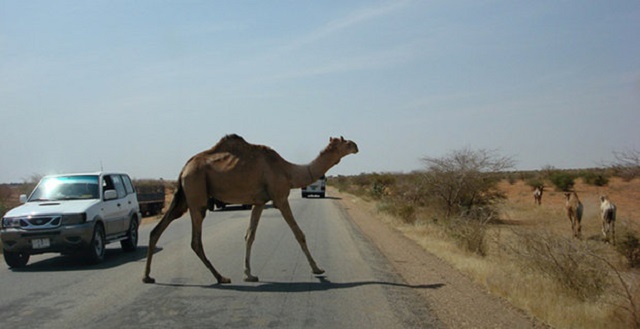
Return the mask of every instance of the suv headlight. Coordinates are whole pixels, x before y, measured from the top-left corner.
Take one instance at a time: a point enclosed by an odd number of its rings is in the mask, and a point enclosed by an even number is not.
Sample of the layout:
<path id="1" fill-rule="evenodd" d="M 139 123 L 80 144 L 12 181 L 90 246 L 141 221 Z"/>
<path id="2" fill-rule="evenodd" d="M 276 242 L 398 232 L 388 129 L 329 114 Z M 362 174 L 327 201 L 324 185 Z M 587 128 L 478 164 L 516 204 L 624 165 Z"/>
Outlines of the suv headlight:
<path id="1" fill-rule="evenodd" d="M 75 225 L 84 223 L 86 220 L 86 213 L 81 213 L 77 214 L 66 214 L 61 216 L 61 225 Z"/>
<path id="2" fill-rule="evenodd" d="M 20 228 L 21 226 L 20 218 L 17 218 L 5 217 L 3 218 L 2 219 L 2 228 Z"/>

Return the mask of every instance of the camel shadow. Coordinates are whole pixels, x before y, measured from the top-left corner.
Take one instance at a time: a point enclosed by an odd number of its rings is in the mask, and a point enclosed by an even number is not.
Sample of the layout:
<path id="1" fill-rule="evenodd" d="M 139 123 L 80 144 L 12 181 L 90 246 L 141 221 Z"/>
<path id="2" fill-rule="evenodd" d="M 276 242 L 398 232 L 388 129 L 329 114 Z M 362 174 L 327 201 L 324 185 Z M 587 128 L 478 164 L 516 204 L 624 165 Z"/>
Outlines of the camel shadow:
<path id="1" fill-rule="evenodd" d="M 320 282 L 278 282 L 262 281 L 252 285 L 216 284 L 206 286 L 200 285 L 195 285 L 168 283 L 158 283 L 157 285 L 173 287 L 197 287 L 221 290 L 244 292 L 279 292 L 292 293 L 316 291 L 324 291 L 346 289 L 364 286 L 373 285 L 388 286 L 415 289 L 437 289 L 442 287 L 446 284 L 440 283 L 434 284 L 410 285 L 401 283 L 378 281 L 337 282 L 333 282 L 322 276 L 318 278 Z"/>

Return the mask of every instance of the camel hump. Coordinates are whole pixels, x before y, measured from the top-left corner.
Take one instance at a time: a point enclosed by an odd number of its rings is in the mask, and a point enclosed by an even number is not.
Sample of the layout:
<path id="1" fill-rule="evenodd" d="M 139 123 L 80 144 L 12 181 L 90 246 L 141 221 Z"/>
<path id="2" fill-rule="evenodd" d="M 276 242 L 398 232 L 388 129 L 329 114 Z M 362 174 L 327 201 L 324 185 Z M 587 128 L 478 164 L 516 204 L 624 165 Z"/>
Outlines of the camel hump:
<path id="1" fill-rule="evenodd" d="M 223 137 L 213 148 L 216 152 L 229 152 L 235 154 L 241 154 L 244 152 L 256 152 L 261 153 L 268 157 L 274 157 L 279 158 L 276 152 L 268 146 L 252 144 L 248 142 L 242 137 L 236 134 L 230 134 Z"/>
<path id="2" fill-rule="evenodd" d="M 249 143 L 245 141 L 242 137 L 236 134 L 229 134 L 220 139 L 218 143 L 212 147 L 212 150 L 227 152 L 230 150 L 235 150 L 245 147 L 249 145 Z"/>
<path id="3" fill-rule="evenodd" d="M 221 139 L 224 140 L 233 140 L 246 142 L 242 137 L 236 134 L 228 134 Z"/>

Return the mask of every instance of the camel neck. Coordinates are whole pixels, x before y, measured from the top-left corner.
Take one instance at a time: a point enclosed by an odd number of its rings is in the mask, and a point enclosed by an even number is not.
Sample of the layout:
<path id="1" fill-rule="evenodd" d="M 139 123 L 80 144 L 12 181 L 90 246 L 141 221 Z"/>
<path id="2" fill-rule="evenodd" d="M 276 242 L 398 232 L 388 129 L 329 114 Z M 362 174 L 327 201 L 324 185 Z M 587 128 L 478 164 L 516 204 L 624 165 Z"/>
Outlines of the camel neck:
<path id="1" fill-rule="evenodd" d="M 310 163 L 306 165 L 296 165 L 292 171 L 292 187 L 295 188 L 307 186 L 314 182 L 321 177 L 340 160 L 331 152 L 322 153 Z"/>

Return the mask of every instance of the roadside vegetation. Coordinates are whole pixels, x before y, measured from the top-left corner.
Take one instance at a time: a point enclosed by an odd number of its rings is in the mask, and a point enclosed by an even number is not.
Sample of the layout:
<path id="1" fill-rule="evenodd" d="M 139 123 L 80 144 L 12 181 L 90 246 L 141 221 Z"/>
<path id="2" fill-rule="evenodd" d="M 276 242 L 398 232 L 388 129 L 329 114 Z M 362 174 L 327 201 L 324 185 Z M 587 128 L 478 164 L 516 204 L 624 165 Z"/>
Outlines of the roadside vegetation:
<path id="1" fill-rule="evenodd" d="M 339 190 L 376 204 L 376 208 L 390 223 L 430 251 L 469 275 L 492 292 L 554 327 L 563 328 L 640 328 L 640 209 L 640 176 L 630 177 L 628 165 L 578 170 L 560 170 L 549 166 L 538 171 L 518 172 L 510 171 L 513 161 L 492 151 L 463 149 L 439 158 L 424 157 L 424 170 L 405 174 L 379 173 L 331 177 L 328 183 Z M 603 242 L 598 197 L 605 193 L 619 206 L 616 227 L 617 244 L 613 245 Z M 565 214 L 563 191 L 576 190 L 585 207 L 582 239 L 573 238 L 569 221 Z M 534 204 L 533 189 L 538 186 L 545 186 L 541 206 Z"/>

